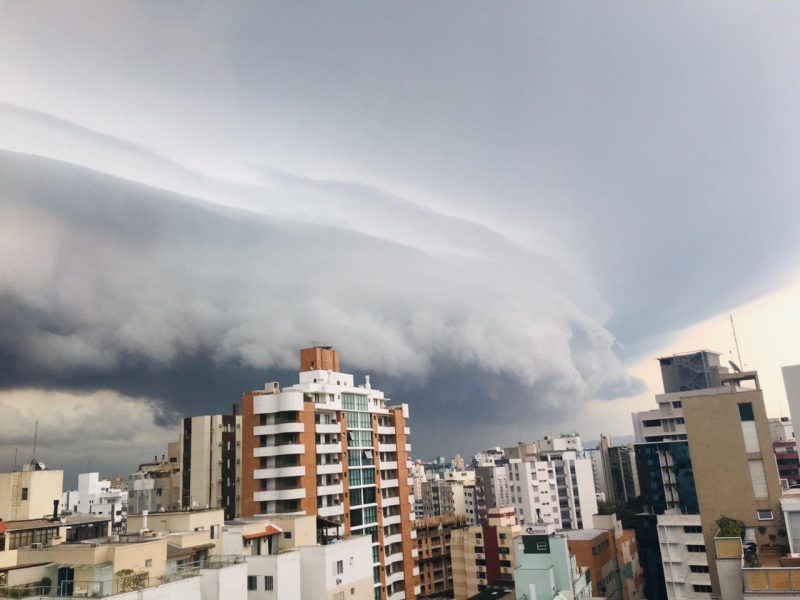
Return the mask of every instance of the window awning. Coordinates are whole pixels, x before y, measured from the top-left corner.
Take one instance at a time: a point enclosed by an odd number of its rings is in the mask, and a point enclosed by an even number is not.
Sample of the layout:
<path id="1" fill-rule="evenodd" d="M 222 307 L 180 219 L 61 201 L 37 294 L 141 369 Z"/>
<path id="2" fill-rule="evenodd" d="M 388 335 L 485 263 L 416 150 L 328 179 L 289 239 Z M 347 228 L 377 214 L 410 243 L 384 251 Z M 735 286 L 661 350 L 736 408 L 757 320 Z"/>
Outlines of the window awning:
<path id="1" fill-rule="evenodd" d="M 248 534 L 243 535 L 243 539 L 249 540 L 261 538 L 277 534 L 282 532 L 281 529 L 272 525 L 267 525 L 264 531 Z"/>

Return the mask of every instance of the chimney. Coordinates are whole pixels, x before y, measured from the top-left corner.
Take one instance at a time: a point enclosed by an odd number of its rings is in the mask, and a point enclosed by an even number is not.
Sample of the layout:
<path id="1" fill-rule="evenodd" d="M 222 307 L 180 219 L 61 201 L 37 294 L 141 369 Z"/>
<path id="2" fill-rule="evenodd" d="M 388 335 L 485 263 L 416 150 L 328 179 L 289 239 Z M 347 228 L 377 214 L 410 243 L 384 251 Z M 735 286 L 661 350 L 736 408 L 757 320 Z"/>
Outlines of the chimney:
<path id="1" fill-rule="evenodd" d="M 54 499 L 53 502 L 53 515 L 51 520 L 54 522 L 59 520 L 59 515 L 58 511 L 59 503 L 60 502 L 58 499 Z"/>

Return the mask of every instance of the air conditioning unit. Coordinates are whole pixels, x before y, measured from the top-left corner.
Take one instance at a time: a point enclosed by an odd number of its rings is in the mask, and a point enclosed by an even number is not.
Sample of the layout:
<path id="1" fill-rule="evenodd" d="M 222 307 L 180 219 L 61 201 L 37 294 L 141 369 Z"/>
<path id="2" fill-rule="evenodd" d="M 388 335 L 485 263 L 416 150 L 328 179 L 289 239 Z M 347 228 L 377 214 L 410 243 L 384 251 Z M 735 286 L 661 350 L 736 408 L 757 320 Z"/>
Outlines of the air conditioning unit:
<path id="1" fill-rule="evenodd" d="M 342 579 L 341 578 L 337 578 L 336 580 L 336 584 L 339 585 L 342 583 Z"/>

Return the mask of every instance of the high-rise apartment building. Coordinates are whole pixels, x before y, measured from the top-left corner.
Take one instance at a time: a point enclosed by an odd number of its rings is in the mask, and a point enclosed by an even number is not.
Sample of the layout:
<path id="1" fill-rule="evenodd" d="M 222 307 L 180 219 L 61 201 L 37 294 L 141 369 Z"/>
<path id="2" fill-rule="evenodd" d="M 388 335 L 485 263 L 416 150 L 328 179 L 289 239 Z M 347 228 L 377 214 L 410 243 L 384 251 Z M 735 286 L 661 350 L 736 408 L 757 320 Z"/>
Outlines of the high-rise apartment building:
<path id="1" fill-rule="evenodd" d="M 507 464 L 494 464 L 490 465 L 477 466 L 475 469 L 476 481 L 476 488 L 479 494 L 482 493 L 484 502 L 486 509 L 510 505 L 510 485 L 508 475 Z M 479 514 L 479 522 L 484 522 L 487 516 Z"/>
<path id="2" fill-rule="evenodd" d="M 519 522 L 524 525 L 547 523 L 555 525 L 557 529 L 578 529 L 591 526 L 593 515 L 597 513 L 597 504 L 591 460 L 582 448 L 579 436 L 572 434 L 556 438 L 545 438 L 536 444 L 521 444 L 514 448 L 505 449 L 509 457 L 508 476 L 511 504 L 515 509 Z"/>
<path id="3" fill-rule="evenodd" d="M 466 515 L 446 515 L 435 517 L 416 519 L 415 526 L 417 534 L 416 543 L 418 551 L 418 561 L 420 577 L 420 593 L 423 597 L 445 595 L 452 591 L 453 583 L 451 548 L 452 530 L 468 526 Z"/>
<path id="4" fill-rule="evenodd" d="M 419 590 L 415 582 L 418 572 L 415 562 L 414 501 L 409 473 L 411 467 L 408 416 L 408 405 L 390 405 L 381 391 L 372 388 L 368 377 L 363 385 L 355 385 L 353 375 L 341 372 L 339 353 L 327 346 L 301 350 L 299 382 L 283 390 L 278 383 L 268 383 L 265 388 L 244 394 L 242 401 L 242 515 L 285 514 L 314 514 L 346 533 L 369 535 L 372 540 L 374 595 L 376 599 L 395 600 L 415 598 Z"/>
<path id="5" fill-rule="evenodd" d="M 778 467 L 780 478 L 786 480 L 788 487 L 800 486 L 800 460 L 791 419 L 787 417 L 769 418 L 769 423 L 773 449 Z"/>
<path id="6" fill-rule="evenodd" d="M 693 468 L 704 542 L 709 565 L 712 593 L 718 595 L 720 590 L 716 567 L 716 546 L 717 520 L 723 517 L 739 521 L 755 536 L 754 543 L 759 546 L 770 543 L 770 536 L 776 536 L 783 522 L 780 503 L 781 486 L 762 392 L 755 372 L 721 374 L 722 387 L 717 389 L 715 394 L 684 396 L 682 408 L 685 420 L 690 454 Z"/>
<path id="7" fill-rule="evenodd" d="M 636 499 L 640 494 L 639 482 L 633 445 L 613 446 L 609 435 L 602 434 L 600 440 L 598 451 L 602 473 L 602 479 L 604 483 L 605 500 L 609 502 L 627 502 Z"/>
<path id="8" fill-rule="evenodd" d="M 522 528 L 516 523 L 515 512 L 512 508 L 496 508 L 488 510 L 488 525 L 475 525 L 465 528 L 453 530 L 451 536 L 451 547 L 454 600 L 465 600 L 474 596 L 487 587 L 492 582 L 499 579 L 512 580 L 514 571 L 514 557 L 513 538 L 522 532 Z"/>
<path id="9" fill-rule="evenodd" d="M 235 412 L 230 415 L 216 415 L 187 417 L 183 419 L 181 435 L 181 498 L 183 508 L 224 508 L 225 518 L 229 520 L 241 514 L 241 505 L 239 487 L 241 476 L 241 445 L 240 440 L 241 416 Z"/>

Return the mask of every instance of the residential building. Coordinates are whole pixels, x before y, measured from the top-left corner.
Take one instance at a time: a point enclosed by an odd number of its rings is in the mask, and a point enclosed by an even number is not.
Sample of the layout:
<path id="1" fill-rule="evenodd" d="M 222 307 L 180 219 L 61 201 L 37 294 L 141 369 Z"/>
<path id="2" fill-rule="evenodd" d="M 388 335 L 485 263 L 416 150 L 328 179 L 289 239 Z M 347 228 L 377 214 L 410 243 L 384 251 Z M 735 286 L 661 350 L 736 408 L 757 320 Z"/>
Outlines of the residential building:
<path id="1" fill-rule="evenodd" d="M 575 555 L 577 564 L 590 572 L 593 596 L 618 600 L 644 600 L 644 576 L 638 558 L 638 552 L 634 532 L 623 529 L 621 524 L 614 515 L 594 515 L 595 528 L 566 531 L 562 533 L 567 539 L 569 550 Z"/>
<path id="2" fill-rule="evenodd" d="M 586 568 L 579 566 L 575 555 L 570 551 L 567 536 L 563 533 L 556 533 L 553 525 L 526 526 L 526 534 L 514 537 L 514 551 L 516 566 L 514 570 L 515 596 L 517 600 L 587 600 L 592 597 L 591 574 Z"/>
<path id="3" fill-rule="evenodd" d="M 781 488 L 763 396 L 756 372 L 721 374 L 722 388 L 718 388 L 716 394 L 686 396 L 683 400 L 683 409 L 710 572 L 711 586 L 714 594 L 719 595 L 720 585 L 716 570 L 715 539 L 718 518 L 725 517 L 739 521 L 755 533 L 755 544 L 771 543 L 769 537 L 782 529 L 780 498 Z"/>
<path id="4" fill-rule="evenodd" d="M 632 444 L 621 446 L 613 446 L 610 435 L 602 434 L 600 440 L 599 449 L 600 464 L 602 471 L 602 480 L 605 485 L 604 490 L 606 502 L 629 502 L 639 497 L 640 493 L 638 474 L 636 467 L 635 452 Z"/>
<path id="5" fill-rule="evenodd" d="M 49 470 L 41 463 L 34 460 L 29 463 L 23 464 L 21 470 L 8 473 L 0 473 L 0 519 L 6 521 L 34 519 L 53 514 L 54 502 L 60 502 L 62 496 L 63 476 L 63 470 Z"/>
<path id="6" fill-rule="evenodd" d="M 657 568 L 662 572 L 666 589 L 666 597 L 670 599 L 702 600 L 710 598 L 711 585 L 710 572 L 700 514 L 681 514 L 675 512 L 656 516 L 658 541 L 662 550 L 662 564 Z"/>
<path id="7" fill-rule="evenodd" d="M 477 594 L 492 582 L 498 579 L 513 579 L 514 567 L 514 551 L 512 545 L 513 538 L 521 533 L 522 527 L 517 523 L 514 509 L 510 507 L 499 507 L 488 510 L 488 524 L 451 530 L 451 549 L 454 598 L 458 600 L 465 600 Z"/>
<path id="8" fill-rule="evenodd" d="M 598 447 L 593 449 L 587 449 L 586 452 L 591 461 L 594 480 L 596 497 L 598 502 L 606 502 L 609 494 L 607 480 L 601 453 Z"/>
<path id="9" fill-rule="evenodd" d="M 101 516 L 106 515 L 111 516 L 114 527 L 121 527 L 126 514 L 128 492 L 117 488 L 113 488 L 110 480 L 99 478 L 99 472 L 78 474 L 78 490 L 63 492 L 62 506 L 64 510 L 68 510 L 76 514 L 93 514 Z"/>
<path id="10" fill-rule="evenodd" d="M 369 379 L 357 387 L 352 375 L 341 372 L 339 353 L 328 346 L 301 349 L 299 382 L 283 390 L 278 383 L 268 383 L 264 389 L 246 393 L 242 399 L 242 516 L 302 513 L 319 516 L 341 527 L 345 535 L 368 535 L 372 540 L 372 561 L 375 598 L 394 600 L 414 598 L 419 589 L 415 581 L 419 571 L 415 568 L 414 497 L 412 491 L 408 414 L 408 405 L 390 405 L 381 391 L 372 388 Z"/>
<path id="11" fill-rule="evenodd" d="M 182 482 L 180 461 L 181 447 L 180 441 L 168 444 L 168 456 L 162 455 L 162 460 L 139 465 L 138 471 L 130 476 L 127 483 L 128 501 L 128 512 L 135 514 L 140 514 L 146 511 L 153 512 L 178 510 L 182 507 L 181 486 Z"/>
<path id="12" fill-rule="evenodd" d="M 233 414 L 187 417 L 183 419 L 181 435 L 181 504 L 183 508 L 223 508 L 227 519 L 232 519 L 241 514 L 239 484 L 241 480 L 241 418 L 235 407 Z"/>
<path id="13" fill-rule="evenodd" d="M 471 460 L 472 467 L 476 468 L 480 466 L 489 466 L 497 464 L 503 461 L 505 454 L 503 449 L 499 447 L 487 449 L 476 453 Z"/>
<path id="14" fill-rule="evenodd" d="M 421 597 L 445 595 L 453 589 L 452 559 L 451 552 L 451 538 L 453 530 L 468 526 L 466 515 L 459 515 L 447 515 L 417 519 L 415 523 L 415 529 L 417 533 L 416 544 L 418 552 L 418 561 L 420 580 L 420 593 Z"/>
<path id="15" fill-rule="evenodd" d="M 770 428 L 773 449 L 777 463 L 780 478 L 785 479 L 789 487 L 800 486 L 800 460 L 791 420 L 787 417 L 771 418 L 768 421 Z"/>
<path id="16" fill-rule="evenodd" d="M 484 502 L 486 509 L 501 506 L 507 506 L 511 505 L 510 496 L 510 485 L 507 464 L 480 465 L 475 468 L 476 486 L 478 490 L 482 490 L 484 497 Z M 481 517 L 479 514 L 479 522 L 485 521 L 485 516 Z"/>
<path id="17" fill-rule="evenodd" d="M 506 456 L 510 456 L 508 467 L 511 504 L 515 508 L 519 522 L 524 525 L 529 524 L 551 523 L 558 529 L 579 529 L 591 525 L 593 515 L 597 513 L 597 504 L 591 460 L 582 449 L 579 435 L 567 434 L 557 438 L 547 437 L 535 444 L 520 444 L 515 448 L 506 449 Z"/>

